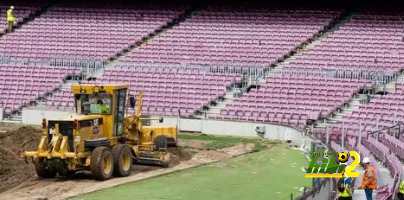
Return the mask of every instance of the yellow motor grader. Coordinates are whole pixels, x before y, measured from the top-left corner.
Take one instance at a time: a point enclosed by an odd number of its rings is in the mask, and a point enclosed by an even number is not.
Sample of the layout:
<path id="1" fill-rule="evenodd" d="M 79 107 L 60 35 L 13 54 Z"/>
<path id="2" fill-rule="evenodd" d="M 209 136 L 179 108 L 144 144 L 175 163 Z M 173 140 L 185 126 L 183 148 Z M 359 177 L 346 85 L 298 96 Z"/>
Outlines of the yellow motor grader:
<path id="1" fill-rule="evenodd" d="M 142 120 L 158 120 L 162 122 L 164 118 L 142 118 L 141 112 L 143 92 L 139 91 L 136 111 L 132 116 L 127 115 L 129 107 L 134 110 L 136 105 L 135 97 L 128 95 L 128 85 L 116 84 L 95 85 L 91 84 L 80 84 L 71 86 L 75 101 L 76 113 L 71 115 L 55 119 L 43 119 L 42 125 L 43 129 L 41 140 L 36 151 L 28 151 L 22 150 L 21 156 L 26 159 L 32 158 L 38 177 L 51 178 L 57 175 L 67 176 L 82 170 L 90 170 L 95 179 L 106 180 L 113 176 L 120 177 L 129 176 L 134 163 L 158 165 L 166 167 L 170 164 L 171 155 L 166 148 L 170 146 L 176 146 L 177 136 L 177 125 L 167 127 L 161 126 L 142 126 Z"/>

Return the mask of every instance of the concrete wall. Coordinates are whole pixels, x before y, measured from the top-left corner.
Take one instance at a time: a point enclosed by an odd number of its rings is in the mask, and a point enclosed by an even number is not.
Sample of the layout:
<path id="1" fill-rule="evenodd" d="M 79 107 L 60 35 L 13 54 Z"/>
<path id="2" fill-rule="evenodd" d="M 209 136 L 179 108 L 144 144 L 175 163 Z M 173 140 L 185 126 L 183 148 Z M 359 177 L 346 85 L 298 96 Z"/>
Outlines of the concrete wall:
<path id="1" fill-rule="evenodd" d="M 22 113 L 22 123 L 28 125 L 40 125 L 42 124 L 42 120 L 43 118 L 50 119 L 54 119 L 61 116 L 65 116 L 71 114 L 71 112 L 63 111 L 51 110 L 47 110 L 28 108 L 23 108 Z"/>
<path id="2" fill-rule="evenodd" d="M 0 122 L 4 121 L 3 120 L 3 108 L 0 107 Z"/>
<path id="3" fill-rule="evenodd" d="M 233 121 L 210 119 L 189 119 L 173 117 L 164 117 L 164 122 L 160 123 L 157 121 L 152 121 L 150 125 L 177 125 L 180 131 L 189 132 L 195 132 L 208 134 L 236 136 L 245 136 L 256 137 L 258 136 L 256 130 L 257 126 L 265 126 L 265 133 L 264 137 L 266 138 L 282 140 L 282 141 L 291 140 L 293 145 L 301 145 L 304 141 L 302 137 L 302 131 L 291 127 L 269 124 L 251 122 L 239 121 Z"/>
<path id="4" fill-rule="evenodd" d="M 265 127 L 265 131 L 264 138 L 283 140 L 281 141 L 291 140 L 291 144 L 300 146 L 304 143 L 309 148 L 312 142 L 305 139 L 304 140 L 302 131 L 291 127 L 269 124 L 251 122 L 241 121 L 231 121 L 211 119 L 189 119 L 173 117 L 164 117 L 164 122 L 160 123 L 157 121 L 151 121 L 151 125 L 177 125 L 180 131 L 194 132 L 219 135 L 240 136 L 258 137 L 256 129 L 259 125 Z M 69 115 L 71 113 L 66 111 L 44 110 L 28 108 L 24 108 L 22 112 L 22 123 L 32 125 L 40 125 L 43 118 L 50 119 L 65 115 Z"/>

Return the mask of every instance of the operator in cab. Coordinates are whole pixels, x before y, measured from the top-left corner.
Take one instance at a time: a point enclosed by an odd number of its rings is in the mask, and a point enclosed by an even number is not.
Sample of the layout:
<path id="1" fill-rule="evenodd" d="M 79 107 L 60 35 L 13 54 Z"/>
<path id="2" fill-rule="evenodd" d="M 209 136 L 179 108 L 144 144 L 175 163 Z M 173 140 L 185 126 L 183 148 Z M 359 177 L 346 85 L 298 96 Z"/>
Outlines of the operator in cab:
<path id="1" fill-rule="evenodd" d="M 109 113 L 109 107 L 108 109 L 107 105 L 105 105 L 101 99 L 98 99 L 97 104 L 99 104 L 101 113 Z"/>

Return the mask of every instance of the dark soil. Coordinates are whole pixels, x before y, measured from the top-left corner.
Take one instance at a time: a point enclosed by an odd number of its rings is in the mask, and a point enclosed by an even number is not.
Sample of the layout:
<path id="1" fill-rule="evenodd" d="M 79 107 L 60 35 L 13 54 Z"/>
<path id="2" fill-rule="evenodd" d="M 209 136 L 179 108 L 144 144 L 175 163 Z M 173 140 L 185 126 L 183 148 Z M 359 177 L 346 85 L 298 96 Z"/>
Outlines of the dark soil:
<path id="1" fill-rule="evenodd" d="M 190 160 L 192 158 L 192 154 L 190 153 L 189 149 L 187 150 L 184 148 L 179 146 L 175 148 L 169 148 L 169 152 L 173 155 L 172 158 L 172 159 L 169 165 L 172 167 L 177 165 L 182 161 Z"/>
<path id="2" fill-rule="evenodd" d="M 31 162 L 25 163 L 24 159 L 20 157 L 20 153 L 23 145 L 25 142 L 25 150 L 36 150 L 39 143 L 41 132 L 40 130 L 30 127 L 24 126 L 15 130 L 11 130 L 4 132 L 0 132 L 0 193 L 10 188 L 18 185 L 34 175 L 35 174 L 35 170 Z"/>

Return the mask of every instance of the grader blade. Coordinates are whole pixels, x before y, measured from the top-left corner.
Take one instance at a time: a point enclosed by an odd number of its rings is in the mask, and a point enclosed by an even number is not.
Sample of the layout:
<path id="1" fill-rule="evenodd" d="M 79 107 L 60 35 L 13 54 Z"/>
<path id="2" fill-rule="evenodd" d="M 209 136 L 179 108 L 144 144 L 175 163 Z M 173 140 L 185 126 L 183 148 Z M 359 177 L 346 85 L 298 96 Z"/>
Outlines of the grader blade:
<path id="1" fill-rule="evenodd" d="M 155 154 L 145 154 L 142 156 L 137 160 L 136 159 L 137 164 L 146 165 L 152 165 L 157 166 L 168 167 L 172 159 L 171 153 L 166 152 L 168 153 L 161 154 L 154 152 L 153 153 Z"/>
<path id="2" fill-rule="evenodd" d="M 163 166 L 164 164 L 162 160 L 153 158 L 142 157 L 136 161 L 136 164 L 140 165 L 155 166 Z"/>

